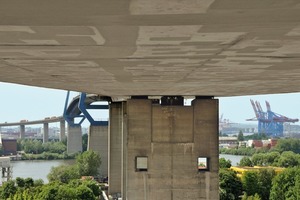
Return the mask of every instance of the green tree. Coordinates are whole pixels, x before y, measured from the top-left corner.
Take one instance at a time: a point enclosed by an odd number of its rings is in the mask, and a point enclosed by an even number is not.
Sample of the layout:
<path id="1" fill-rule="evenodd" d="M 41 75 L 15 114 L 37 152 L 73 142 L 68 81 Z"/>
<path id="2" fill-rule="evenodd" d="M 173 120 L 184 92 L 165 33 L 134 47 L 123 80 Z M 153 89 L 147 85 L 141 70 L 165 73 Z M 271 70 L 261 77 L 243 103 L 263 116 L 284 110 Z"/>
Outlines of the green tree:
<path id="1" fill-rule="evenodd" d="M 260 169 L 258 173 L 258 179 L 259 191 L 257 191 L 262 200 L 269 200 L 271 187 L 272 187 L 272 181 L 275 176 L 275 171 L 272 169 Z"/>
<path id="2" fill-rule="evenodd" d="M 17 139 L 17 151 L 22 151 L 23 150 L 22 147 L 22 143 L 21 145 L 22 139 Z"/>
<path id="3" fill-rule="evenodd" d="M 298 199 L 296 200 L 300 199 L 300 175 L 299 171 L 296 175 L 295 180 L 295 186 L 293 188 L 293 193 L 294 193 L 296 198 Z"/>
<path id="4" fill-rule="evenodd" d="M 265 161 L 265 155 L 267 154 L 261 153 L 257 153 L 252 156 L 252 161 L 253 165 L 260 166 L 264 166 L 266 162 Z"/>
<path id="5" fill-rule="evenodd" d="M 258 173 L 254 171 L 247 171 L 243 174 L 242 178 L 242 182 L 243 188 L 246 193 L 248 196 L 252 196 L 256 194 L 259 190 L 259 184 L 257 180 L 258 180 Z"/>
<path id="6" fill-rule="evenodd" d="M 261 200 L 260 196 L 257 194 L 256 194 L 253 196 L 247 196 L 247 194 L 244 194 L 242 198 L 242 200 Z"/>
<path id="7" fill-rule="evenodd" d="M 83 152 L 86 151 L 87 151 L 88 141 L 88 134 L 83 134 L 82 137 L 82 148 Z"/>
<path id="8" fill-rule="evenodd" d="M 79 174 L 82 176 L 97 176 L 98 174 L 98 170 L 101 164 L 101 159 L 99 154 L 93 151 L 89 150 L 90 151 L 83 152 L 82 154 L 78 155 L 76 159 L 76 163 L 78 167 L 79 171 Z"/>
<path id="9" fill-rule="evenodd" d="M 102 194 L 102 192 L 99 186 L 96 181 L 90 180 L 85 180 L 84 182 L 83 180 L 83 185 L 91 189 L 94 195 L 97 197 Z"/>
<path id="10" fill-rule="evenodd" d="M 12 196 L 16 193 L 17 189 L 15 186 L 15 182 L 11 180 L 8 181 L 3 183 L 2 187 L 0 188 L 2 188 L 1 195 L 1 199 L 7 199 L 11 196 Z"/>
<path id="11" fill-rule="evenodd" d="M 71 187 L 68 185 L 61 185 L 58 190 L 56 198 L 58 200 L 79 200 L 78 196 L 77 198 L 76 188 Z"/>
<path id="12" fill-rule="evenodd" d="M 44 151 L 52 153 L 57 153 L 61 154 L 65 152 L 67 149 L 66 145 L 62 142 L 56 142 L 52 141 L 52 142 L 43 143 L 43 145 Z"/>
<path id="13" fill-rule="evenodd" d="M 24 190 L 22 194 L 22 198 L 19 200 L 32 200 L 37 199 L 33 197 L 38 193 L 39 193 L 38 189 L 37 191 L 36 188 L 27 188 L 25 189 Z"/>
<path id="14" fill-rule="evenodd" d="M 277 150 L 281 153 L 285 151 L 291 151 L 295 153 L 300 153 L 300 139 L 288 138 L 290 139 L 279 139 L 275 148 Z"/>
<path id="15" fill-rule="evenodd" d="M 24 186 L 27 188 L 32 187 L 34 184 L 34 182 L 32 178 L 25 178 L 24 181 Z"/>
<path id="16" fill-rule="evenodd" d="M 59 165 L 61 166 L 53 167 L 51 168 L 50 172 L 47 176 L 49 182 L 59 181 L 63 183 L 67 183 L 71 180 L 80 178 L 79 171 L 76 165 L 67 166 L 65 165 Z"/>
<path id="17" fill-rule="evenodd" d="M 231 161 L 229 159 L 227 160 L 224 158 L 220 158 L 219 161 L 219 168 L 229 168 L 233 165 L 231 165 Z"/>
<path id="18" fill-rule="evenodd" d="M 55 200 L 58 194 L 58 190 L 60 186 L 60 184 L 56 182 L 54 183 L 53 183 L 42 186 L 41 191 L 37 194 L 36 199 L 51 200 Z"/>
<path id="19" fill-rule="evenodd" d="M 34 185 L 35 187 L 39 186 L 43 186 L 44 184 L 44 183 L 43 179 L 37 179 L 35 180 L 34 181 Z"/>
<path id="20" fill-rule="evenodd" d="M 265 154 L 265 165 L 268 166 L 275 166 L 275 162 L 276 164 L 280 156 L 280 153 L 276 151 L 272 152 L 270 152 Z"/>
<path id="21" fill-rule="evenodd" d="M 270 200 L 295 200 L 300 199 L 299 189 L 300 179 L 300 167 L 296 167 L 292 168 L 288 168 L 276 176 L 274 177 L 272 186 L 270 194 Z"/>
<path id="22" fill-rule="evenodd" d="M 244 141 L 244 136 L 242 131 L 240 130 L 237 137 L 238 141 Z"/>
<path id="23" fill-rule="evenodd" d="M 249 167 L 253 166 L 251 159 L 248 157 L 243 157 L 240 161 L 238 165 L 242 167 L 244 166 L 248 166 Z"/>
<path id="24" fill-rule="evenodd" d="M 17 188 L 17 189 L 16 193 L 11 197 L 13 197 L 13 200 L 23 200 L 23 193 L 24 189 L 22 188 Z M 8 198 L 11 199 L 12 199 L 12 198 Z"/>
<path id="25" fill-rule="evenodd" d="M 23 178 L 19 177 L 16 178 L 16 183 L 18 187 L 25 187 L 25 182 Z"/>
<path id="26" fill-rule="evenodd" d="M 96 198 L 91 189 L 83 185 L 80 185 L 80 186 L 76 188 L 77 197 L 80 199 L 85 200 L 96 200 Z"/>
<path id="27" fill-rule="evenodd" d="M 300 155 L 295 153 L 291 151 L 287 151 L 283 152 L 277 161 L 277 166 L 288 168 L 286 167 L 292 167 L 300 165 Z"/>
<path id="28" fill-rule="evenodd" d="M 219 181 L 220 195 L 220 199 L 223 200 L 231 200 L 238 199 L 238 198 L 242 193 L 242 184 L 240 180 L 236 175 L 236 173 L 230 170 L 226 169 L 220 169 L 219 174 Z"/>

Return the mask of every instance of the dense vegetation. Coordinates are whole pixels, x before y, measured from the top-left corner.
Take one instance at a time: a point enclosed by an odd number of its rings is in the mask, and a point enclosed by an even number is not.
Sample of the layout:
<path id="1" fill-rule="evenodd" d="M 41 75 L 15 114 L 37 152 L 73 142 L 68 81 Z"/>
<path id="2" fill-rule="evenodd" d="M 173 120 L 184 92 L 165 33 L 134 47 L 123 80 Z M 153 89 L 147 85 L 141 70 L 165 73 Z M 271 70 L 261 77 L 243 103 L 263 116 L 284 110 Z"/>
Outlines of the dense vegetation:
<path id="1" fill-rule="evenodd" d="M 76 157 L 76 163 L 70 166 L 62 165 L 57 167 L 53 167 L 48 175 L 49 184 L 43 184 L 43 180 L 37 180 L 35 181 L 31 178 L 25 178 L 27 179 L 19 178 L 6 182 L 0 187 L 0 199 L 11 200 L 31 200 L 35 199 L 52 200 L 93 200 L 100 199 L 101 190 L 97 182 L 90 179 L 81 180 L 80 178 L 83 176 L 98 176 L 98 169 L 101 163 L 101 159 L 99 155 L 93 151 L 86 151 Z"/>
<path id="2" fill-rule="evenodd" d="M 56 167 L 52 167 L 50 172 L 47 177 L 50 182 L 58 180 L 64 183 L 68 183 L 70 180 L 77 179 L 83 176 L 97 176 L 98 174 L 98 168 L 99 168 L 101 164 L 101 160 L 100 155 L 93 151 L 86 151 L 76 157 L 76 164 L 67 166 L 63 165 Z"/>
<path id="3" fill-rule="evenodd" d="M 44 143 L 40 140 L 23 139 L 19 139 L 17 142 L 18 151 L 23 151 L 26 153 L 36 154 L 40 154 L 44 152 L 54 153 L 58 153 L 59 154 L 64 153 L 67 149 L 66 144 L 63 142 L 55 142 L 53 141 Z"/>
<path id="4" fill-rule="evenodd" d="M 16 181 L 11 180 L 3 184 L 0 190 L 1 199 L 12 200 L 31 200 L 35 199 L 52 200 L 93 200 L 100 199 L 99 196 L 101 194 L 101 190 L 97 183 L 92 180 L 83 180 L 75 179 L 66 184 L 58 181 L 52 182 L 48 184 L 44 184 L 39 180 L 34 182 L 31 178 L 23 179 L 18 177 Z"/>
<path id="5" fill-rule="evenodd" d="M 223 158 L 220 159 L 220 171 L 219 175 L 220 181 L 220 200 L 232 200 L 236 199 L 249 200 L 295 200 L 300 199 L 300 153 L 299 155 L 300 147 L 300 139 L 280 139 L 276 147 L 269 150 L 265 149 L 261 149 L 258 151 L 251 148 L 243 148 L 239 149 L 239 153 L 243 152 L 243 155 L 252 155 L 252 157 L 246 156 L 240 161 L 239 166 L 274 166 L 287 168 L 277 175 L 276 176 L 274 170 L 268 169 L 261 169 L 257 171 L 249 171 L 243 174 L 242 178 L 238 178 L 235 172 L 228 169 L 231 165 L 230 161 Z M 248 150 L 253 153 L 246 154 L 247 149 Z"/>
<path id="6" fill-rule="evenodd" d="M 25 160 L 30 160 L 34 159 L 41 160 L 65 159 L 74 159 L 76 155 L 77 154 L 72 154 L 68 155 L 66 151 L 67 150 L 66 143 L 64 142 L 57 142 L 53 141 L 44 143 L 42 141 L 38 140 L 25 139 L 21 139 L 17 141 L 18 152 L 19 151 L 23 151 L 26 153 L 22 154 L 22 159 Z"/>
<path id="7" fill-rule="evenodd" d="M 73 159 L 75 158 L 77 154 L 67 154 L 67 140 L 61 141 L 52 141 L 44 143 L 40 140 L 24 139 L 19 139 L 17 142 L 17 150 L 20 151 L 24 151 L 25 153 L 26 154 L 22 154 L 22 159 L 25 160 L 29 160 L 33 159 L 42 160 L 65 159 Z M 82 135 L 83 151 L 87 151 L 88 135 L 86 134 Z"/>
<path id="8" fill-rule="evenodd" d="M 288 167 L 295 167 L 300 165 L 300 154 L 297 154 L 291 151 L 281 152 L 281 154 L 278 152 L 261 153 L 255 154 L 250 158 L 251 157 L 246 157 L 242 158 L 239 164 L 239 166 L 268 166 L 283 167 L 287 168 Z"/>
<path id="9" fill-rule="evenodd" d="M 249 171 L 244 174 L 242 178 L 238 178 L 235 172 L 227 168 L 231 165 L 231 161 L 221 158 L 220 161 L 220 167 L 219 176 L 220 180 L 219 184 L 220 188 L 220 200 L 233 200 L 237 199 L 248 200 L 287 200 L 285 199 L 295 200 L 300 199 L 300 166 L 287 168 L 277 175 L 276 176 L 274 170 L 270 169 L 261 169 L 257 171 Z"/>

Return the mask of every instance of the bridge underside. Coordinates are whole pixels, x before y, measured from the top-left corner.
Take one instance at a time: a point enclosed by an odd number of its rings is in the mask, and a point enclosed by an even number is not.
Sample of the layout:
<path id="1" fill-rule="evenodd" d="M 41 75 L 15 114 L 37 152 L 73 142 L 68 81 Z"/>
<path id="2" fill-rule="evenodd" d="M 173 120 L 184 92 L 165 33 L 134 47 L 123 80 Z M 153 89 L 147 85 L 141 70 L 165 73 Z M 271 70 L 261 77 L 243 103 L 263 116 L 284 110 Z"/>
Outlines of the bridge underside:
<path id="1" fill-rule="evenodd" d="M 283 1 L 279 0 L 175 0 L 171 1 L 161 0 L 132 0 L 116 1 L 92 0 L 88 2 L 63 0 L 40 1 L 34 0 L 21 1 L 17 0 L 0 0 L 0 81 L 98 94 L 120 98 L 125 98 L 132 95 L 176 95 L 191 96 L 195 95 L 226 96 L 294 92 L 299 92 L 300 78 L 300 2 L 296 0 Z"/>

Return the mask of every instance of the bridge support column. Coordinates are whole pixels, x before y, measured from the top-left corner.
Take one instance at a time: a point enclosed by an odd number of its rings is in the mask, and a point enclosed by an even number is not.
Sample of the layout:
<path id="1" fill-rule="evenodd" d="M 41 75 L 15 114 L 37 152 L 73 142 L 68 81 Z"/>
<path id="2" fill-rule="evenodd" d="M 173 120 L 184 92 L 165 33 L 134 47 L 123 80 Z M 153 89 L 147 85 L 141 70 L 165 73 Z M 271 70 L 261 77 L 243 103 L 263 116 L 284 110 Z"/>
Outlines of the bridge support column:
<path id="1" fill-rule="evenodd" d="M 43 126 L 44 133 L 43 134 L 43 143 L 44 143 L 48 142 L 49 138 L 49 124 L 48 123 L 44 123 Z"/>
<path id="2" fill-rule="evenodd" d="M 61 120 L 60 123 L 60 130 L 59 141 L 60 141 L 64 140 L 66 136 L 65 133 L 65 120 Z"/>
<path id="3" fill-rule="evenodd" d="M 24 139 L 25 137 L 25 125 L 20 125 L 20 139 Z"/>
<path id="4" fill-rule="evenodd" d="M 109 157 L 108 163 L 109 169 L 108 167 L 109 187 L 108 193 L 111 195 L 116 195 L 121 194 L 122 167 L 122 138 L 123 130 L 122 126 L 123 122 L 123 103 L 119 102 L 115 102 L 117 103 L 111 103 L 109 109 L 109 126 L 108 145 L 109 143 L 108 150 L 109 148 L 108 159 Z"/>
<path id="5" fill-rule="evenodd" d="M 120 147 L 120 143 L 121 137 L 123 142 L 122 151 L 122 175 L 121 179 L 122 187 L 122 199 L 127 200 L 139 200 L 143 199 L 152 200 L 160 199 L 171 200 L 180 200 L 184 199 L 195 200 L 204 200 L 219 199 L 218 160 L 218 100 L 210 99 L 195 99 L 190 106 L 164 106 L 152 104 L 151 100 L 132 99 L 127 101 L 126 115 L 121 115 L 121 108 L 116 109 L 115 115 L 118 116 L 115 123 L 119 133 L 116 133 L 115 137 L 111 134 L 110 145 L 114 144 Z M 120 150 L 117 147 L 115 155 L 117 159 L 115 165 L 110 165 L 110 168 L 116 168 L 116 173 L 120 173 L 119 168 Z M 123 130 L 121 121 L 125 123 Z M 123 121 L 120 116 L 124 116 Z"/>
<path id="6" fill-rule="evenodd" d="M 69 126 L 68 124 L 68 129 L 67 146 L 67 153 L 69 154 L 73 153 L 82 152 L 82 133 L 81 126 L 79 125 L 73 126 Z"/>
<path id="7" fill-rule="evenodd" d="M 89 129 L 88 146 L 88 150 L 92 150 L 97 152 L 100 154 L 101 158 L 101 164 L 99 172 L 101 177 L 107 177 L 108 175 L 108 126 L 90 126 Z"/>

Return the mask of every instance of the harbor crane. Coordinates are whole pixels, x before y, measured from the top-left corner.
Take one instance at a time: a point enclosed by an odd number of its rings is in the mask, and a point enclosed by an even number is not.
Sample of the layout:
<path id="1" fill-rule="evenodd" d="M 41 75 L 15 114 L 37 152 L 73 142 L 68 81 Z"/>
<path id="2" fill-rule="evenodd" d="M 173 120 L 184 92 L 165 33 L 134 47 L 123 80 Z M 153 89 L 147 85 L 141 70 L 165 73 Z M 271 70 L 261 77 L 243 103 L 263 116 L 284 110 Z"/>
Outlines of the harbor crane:
<path id="1" fill-rule="evenodd" d="M 283 115 L 273 112 L 271 109 L 270 103 L 267 101 L 265 101 L 267 110 L 268 111 L 264 112 L 259 102 L 255 100 L 255 103 L 251 98 L 250 102 L 251 101 L 252 106 L 255 113 L 255 117 L 251 119 L 247 119 L 247 121 L 258 121 L 258 133 L 260 134 L 264 133 L 268 136 L 277 137 L 282 137 L 283 135 L 283 124 L 286 123 L 294 123 L 299 121 L 299 119 L 294 118 L 296 119 L 289 118 Z"/>

